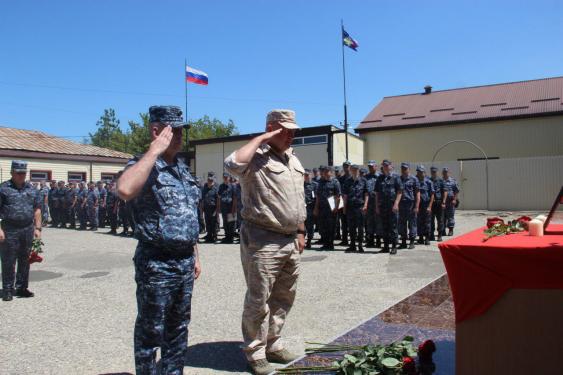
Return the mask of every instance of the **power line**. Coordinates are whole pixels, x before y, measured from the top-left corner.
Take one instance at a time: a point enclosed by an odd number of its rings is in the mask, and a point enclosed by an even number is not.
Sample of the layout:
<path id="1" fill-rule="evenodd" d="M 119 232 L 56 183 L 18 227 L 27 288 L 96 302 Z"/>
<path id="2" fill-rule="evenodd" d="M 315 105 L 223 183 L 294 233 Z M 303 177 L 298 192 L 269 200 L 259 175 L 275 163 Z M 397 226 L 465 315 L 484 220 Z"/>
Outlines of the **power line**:
<path id="1" fill-rule="evenodd" d="M 182 95 L 133 91 L 128 91 L 108 89 L 86 88 L 61 86 L 41 84 L 35 84 L 14 82 L 0 81 L 0 85 L 10 86 L 31 87 L 49 89 L 65 90 L 69 91 L 116 94 L 127 95 L 152 96 L 180 98 L 184 97 Z M 305 101 L 289 99 L 271 99 L 230 97 L 210 96 L 201 96 L 192 94 L 190 97 L 207 100 L 215 100 L 239 102 L 252 102 L 275 103 L 282 103 L 303 104 L 327 106 L 333 106 L 337 104 L 323 102 Z"/>

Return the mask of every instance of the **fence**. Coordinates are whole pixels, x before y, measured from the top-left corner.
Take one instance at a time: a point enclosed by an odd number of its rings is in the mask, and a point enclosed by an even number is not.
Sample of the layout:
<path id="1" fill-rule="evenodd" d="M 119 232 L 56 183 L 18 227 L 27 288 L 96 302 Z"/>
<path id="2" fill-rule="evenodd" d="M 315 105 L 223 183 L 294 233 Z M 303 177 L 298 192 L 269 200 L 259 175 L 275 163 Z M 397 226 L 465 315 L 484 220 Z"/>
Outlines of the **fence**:
<path id="1" fill-rule="evenodd" d="M 483 210 L 487 209 L 491 210 L 524 211 L 530 210 L 549 211 L 554 200 L 563 185 L 563 156 L 520 158 L 485 160 L 434 162 L 434 165 L 440 168 L 447 166 L 450 170 L 450 175 L 458 180 L 460 188 L 460 209 Z M 431 162 L 411 162 L 411 166 L 423 164 L 429 169 Z M 488 163 L 488 180 L 486 173 L 486 163 Z"/>

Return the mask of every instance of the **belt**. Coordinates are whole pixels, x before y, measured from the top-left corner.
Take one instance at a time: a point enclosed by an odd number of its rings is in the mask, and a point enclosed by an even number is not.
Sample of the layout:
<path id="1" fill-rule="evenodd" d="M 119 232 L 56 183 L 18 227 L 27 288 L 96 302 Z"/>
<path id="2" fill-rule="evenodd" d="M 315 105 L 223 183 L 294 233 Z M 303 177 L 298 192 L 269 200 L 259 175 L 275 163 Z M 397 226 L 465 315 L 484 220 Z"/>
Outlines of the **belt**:
<path id="1" fill-rule="evenodd" d="M 274 233 L 278 235 L 280 235 L 288 237 L 296 237 L 297 235 L 297 231 L 293 232 L 285 233 L 287 232 L 281 232 L 277 231 L 270 227 L 266 227 L 251 221 L 247 220 L 244 222 L 248 225 L 249 224 L 258 228 L 262 230 Z"/>
<path id="2" fill-rule="evenodd" d="M 150 258 L 165 259 L 169 259 L 186 258 L 191 257 L 194 253 L 194 246 L 190 245 L 184 248 L 172 248 L 156 245 L 148 242 L 140 241 L 139 240 L 139 244 Z"/>
<path id="3" fill-rule="evenodd" d="M 2 228 L 21 229 L 26 228 L 33 225 L 33 221 L 27 222 L 28 223 L 23 223 L 15 221 L 5 220 L 4 218 L 1 223 Z"/>

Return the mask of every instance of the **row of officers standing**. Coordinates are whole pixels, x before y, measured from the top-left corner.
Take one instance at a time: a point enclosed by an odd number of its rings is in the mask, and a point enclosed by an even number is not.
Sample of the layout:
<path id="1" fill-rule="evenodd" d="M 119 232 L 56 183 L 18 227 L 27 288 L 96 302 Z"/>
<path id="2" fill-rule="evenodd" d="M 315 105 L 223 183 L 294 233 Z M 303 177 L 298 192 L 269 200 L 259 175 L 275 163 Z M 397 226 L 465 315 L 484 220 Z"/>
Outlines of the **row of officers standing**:
<path id="1" fill-rule="evenodd" d="M 335 239 L 342 239 L 341 246 L 348 246 L 347 252 L 364 252 L 364 244 L 370 248 L 382 248 L 382 252 L 396 253 L 398 249 L 415 249 L 415 243 L 429 245 L 432 240 L 442 241 L 442 236 L 453 235 L 455 224 L 455 210 L 459 203 L 458 199 L 459 187 L 456 180 L 450 176 L 448 168 L 442 168 L 442 178 L 438 174 L 438 168 L 431 166 L 431 177 L 426 176 L 426 169 L 424 165 L 416 166 L 416 175 L 412 175 L 409 163 L 401 163 L 401 174 L 394 173 L 391 160 L 383 160 L 380 169 L 374 160 L 368 162 L 368 169 L 361 168 L 347 161 L 343 163 L 342 169 L 324 166 L 312 171 L 306 170 L 304 183 L 307 212 L 306 228 L 307 232 L 306 248 L 311 248 L 313 236 L 316 228 L 320 232 L 321 238 L 317 243 L 322 245 L 322 250 L 333 250 Z"/>
<path id="2" fill-rule="evenodd" d="M 49 187 L 45 182 L 40 182 L 39 192 L 43 225 L 46 225 L 50 216 L 52 227 L 84 230 L 89 229 L 95 231 L 99 228 L 104 228 L 109 225 L 111 234 L 117 234 L 118 226 L 123 226 L 122 236 L 132 234 L 129 230 L 133 225 L 129 204 L 118 197 L 114 182 L 104 183 L 100 181 L 96 183 L 75 182 L 51 181 Z"/>

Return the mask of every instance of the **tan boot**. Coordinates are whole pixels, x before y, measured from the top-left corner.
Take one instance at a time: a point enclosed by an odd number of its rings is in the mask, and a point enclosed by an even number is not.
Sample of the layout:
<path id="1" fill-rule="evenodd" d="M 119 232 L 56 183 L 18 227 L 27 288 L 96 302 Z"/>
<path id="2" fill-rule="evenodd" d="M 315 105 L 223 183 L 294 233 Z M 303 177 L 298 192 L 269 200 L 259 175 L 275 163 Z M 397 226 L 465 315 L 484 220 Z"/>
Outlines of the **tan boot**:
<path id="1" fill-rule="evenodd" d="M 268 361 L 276 363 L 287 364 L 299 358 L 299 356 L 292 353 L 285 349 L 283 349 L 278 351 L 272 352 L 270 352 L 266 354 Z"/>
<path id="2" fill-rule="evenodd" d="M 259 359 L 255 361 L 249 361 L 249 366 L 251 367 L 252 371 L 255 375 L 267 375 L 275 371 L 274 367 L 271 366 L 267 359 Z"/>

